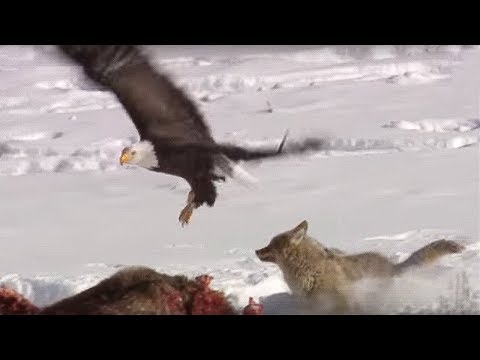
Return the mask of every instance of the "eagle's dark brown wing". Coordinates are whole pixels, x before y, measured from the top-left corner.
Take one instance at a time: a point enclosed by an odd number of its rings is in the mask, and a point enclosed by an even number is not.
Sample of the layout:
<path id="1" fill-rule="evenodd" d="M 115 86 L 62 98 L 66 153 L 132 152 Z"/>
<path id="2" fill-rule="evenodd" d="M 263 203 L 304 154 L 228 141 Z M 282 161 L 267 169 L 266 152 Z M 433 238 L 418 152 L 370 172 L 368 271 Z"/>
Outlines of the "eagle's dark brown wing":
<path id="1" fill-rule="evenodd" d="M 195 105 L 183 91 L 174 85 L 170 79 L 153 67 L 147 58 L 138 47 L 131 45 L 60 45 L 59 48 L 74 61 L 82 66 L 86 75 L 115 94 L 127 112 L 138 131 L 141 139 L 148 140 L 154 143 L 159 143 L 165 146 L 182 147 L 182 145 L 210 145 L 214 144 L 209 128 Z"/>

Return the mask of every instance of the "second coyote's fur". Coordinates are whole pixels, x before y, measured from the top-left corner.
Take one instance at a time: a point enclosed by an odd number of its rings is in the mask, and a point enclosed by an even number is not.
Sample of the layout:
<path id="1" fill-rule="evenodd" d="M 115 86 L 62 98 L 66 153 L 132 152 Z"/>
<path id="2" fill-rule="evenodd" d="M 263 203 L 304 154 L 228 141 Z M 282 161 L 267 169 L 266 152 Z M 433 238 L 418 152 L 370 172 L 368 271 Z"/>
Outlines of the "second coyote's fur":
<path id="1" fill-rule="evenodd" d="M 344 312 L 348 310 L 349 306 L 346 293 L 349 285 L 363 278 L 387 278 L 392 277 L 416 266 L 421 266 L 433 262 L 444 255 L 461 252 L 465 247 L 453 241 L 443 240 L 437 240 L 419 249 L 403 262 L 395 264 L 386 257 L 376 252 L 369 252 L 358 254 L 348 255 L 337 249 L 328 249 L 311 237 L 307 235 L 308 225 L 307 221 L 303 221 L 295 228 L 277 235 L 270 241 L 269 245 L 255 252 L 260 260 L 277 264 L 280 268 L 289 287 L 293 293 L 309 297 L 324 294 L 332 295 L 335 300 L 337 311 Z"/>

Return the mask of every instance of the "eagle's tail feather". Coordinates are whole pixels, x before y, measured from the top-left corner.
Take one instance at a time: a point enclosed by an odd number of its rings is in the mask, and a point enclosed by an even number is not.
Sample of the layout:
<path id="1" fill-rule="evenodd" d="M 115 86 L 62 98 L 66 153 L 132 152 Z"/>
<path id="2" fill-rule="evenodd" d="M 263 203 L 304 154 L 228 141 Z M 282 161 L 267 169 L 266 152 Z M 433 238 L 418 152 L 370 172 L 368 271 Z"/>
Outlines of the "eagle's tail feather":
<path id="1" fill-rule="evenodd" d="M 258 183 L 258 180 L 236 162 L 234 162 L 228 158 L 224 155 L 219 155 L 216 159 L 216 167 L 222 174 L 224 176 L 232 178 L 237 181 L 241 184 L 245 186 L 250 187 Z"/>

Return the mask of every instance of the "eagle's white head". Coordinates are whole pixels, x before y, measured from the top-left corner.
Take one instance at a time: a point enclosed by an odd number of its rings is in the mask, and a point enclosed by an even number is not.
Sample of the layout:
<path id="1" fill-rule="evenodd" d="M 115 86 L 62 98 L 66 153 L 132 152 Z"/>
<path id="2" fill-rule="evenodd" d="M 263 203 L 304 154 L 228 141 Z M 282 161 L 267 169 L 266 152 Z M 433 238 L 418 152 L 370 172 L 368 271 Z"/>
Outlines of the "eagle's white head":
<path id="1" fill-rule="evenodd" d="M 122 165 L 126 164 L 138 166 L 148 169 L 153 168 L 159 166 L 157 157 L 152 143 L 148 141 L 141 141 L 133 145 L 125 148 L 121 151 L 120 164 Z"/>

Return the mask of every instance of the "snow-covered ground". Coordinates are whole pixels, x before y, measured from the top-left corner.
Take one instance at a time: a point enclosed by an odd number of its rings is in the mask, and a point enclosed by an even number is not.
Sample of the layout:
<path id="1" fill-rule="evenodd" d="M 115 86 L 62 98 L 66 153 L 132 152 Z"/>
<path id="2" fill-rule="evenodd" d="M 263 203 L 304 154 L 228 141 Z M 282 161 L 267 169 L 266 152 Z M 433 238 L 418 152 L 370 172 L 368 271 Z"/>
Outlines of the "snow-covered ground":
<path id="1" fill-rule="evenodd" d="M 118 165 L 120 149 L 137 140 L 137 132 L 114 97 L 89 83 L 78 69 L 59 57 L 54 47 L 0 46 L 0 282 L 20 291 L 38 305 L 45 305 L 82 290 L 126 265 L 146 265 L 165 272 L 192 275 L 208 272 L 214 276 L 213 286 L 228 293 L 236 305 L 243 307 L 252 295 L 264 303 L 268 314 L 305 313 L 303 305 L 291 297 L 277 267 L 257 261 L 253 250 L 265 246 L 273 235 L 291 228 L 306 218 L 310 224 L 310 234 L 329 246 L 349 252 L 379 251 L 399 261 L 421 246 L 440 238 L 455 239 L 467 246 L 465 253 L 446 257 L 432 266 L 394 279 L 387 290 L 370 280 L 357 284 L 355 299 L 364 313 L 388 313 L 455 310 L 476 304 L 476 292 L 480 291 L 478 216 L 480 51 L 476 47 L 444 46 L 189 46 L 160 46 L 149 49 L 159 65 L 168 72 L 197 99 L 217 139 L 251 145 L 278 142 L 288 128 L 291 140 L 310 135 L 329 136 L 328 148 L 320 152 L 244 166 L 260 181 L 254 189 L 245 188 L 233 181 L 219 186 L 220 195 L 214 208 L 203 207 L 194 213 L 190 226 L 182 228 L 176 218 L 185 201 L 188 187 L 181 179 Z"/>

